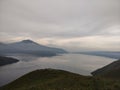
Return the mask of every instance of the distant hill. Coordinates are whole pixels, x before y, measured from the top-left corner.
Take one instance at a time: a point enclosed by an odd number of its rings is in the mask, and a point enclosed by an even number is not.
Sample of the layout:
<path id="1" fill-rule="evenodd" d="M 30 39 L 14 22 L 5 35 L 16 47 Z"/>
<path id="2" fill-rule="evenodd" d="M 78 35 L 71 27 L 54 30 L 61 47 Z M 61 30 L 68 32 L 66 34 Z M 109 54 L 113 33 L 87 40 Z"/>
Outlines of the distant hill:
<path id="1" fill-rule="evenodd" d="M 95 76 L 103 76 L 109 78 L 118 78 L 116 79 L 120 78 L 120 60 L 116 61 L 108 65 L 93 72 L 91 73 Z"/>
<path id="2" fill-rule="evenodd" d="M 77 74 L 61 70 L 47 69 L 43 69 L 41 70 L 37 70 L 29 73 L 16 80 L 9 84 L 0 88 L 0 90 L 120 90 L 120 80 L 105 79 L 101 78 L 97 78 L 90 76 L 84 76 Z"/>
<path id="3" fill-rule="evenodd" d="M 0 56 L 0 66 L 1 66 L 14 63 L 20 61 L 18 60 L 13 58 Z"/>
<path id="4" fill-rule="evenodd" d="M 120 58 L 120 51 L 89 51 L 87 52 L 77 52 L 75 53 L 82 54 L 91 55 L 100 56 L 107 57 L 111 58 L 118 59 Z"/>
<path id="5" fill-rule="evenodd" d="M 13 43 L 7 44 L 0 43 L 0 53 L 1 55 L 15 53 L 22 53 L 35 55 L 44 56 L 52 56 L 63 53 L 66 53 L 66 51 L 62 49 L 58 48 L 54 48 L 41 45 L 31 40 L 24 40 L 22 41 Z"/>

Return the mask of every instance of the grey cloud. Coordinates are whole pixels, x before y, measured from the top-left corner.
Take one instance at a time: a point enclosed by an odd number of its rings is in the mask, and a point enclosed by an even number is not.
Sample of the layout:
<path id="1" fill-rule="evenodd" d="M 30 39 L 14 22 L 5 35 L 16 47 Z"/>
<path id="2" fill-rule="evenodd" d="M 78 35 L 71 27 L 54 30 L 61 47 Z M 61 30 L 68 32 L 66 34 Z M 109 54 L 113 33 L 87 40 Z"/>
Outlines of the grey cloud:
<path id="1" fill-rule="evenodd" d="M 14 38 L 21 37 L 36 38 L 34 39 L 45 38 L 63 38 L 61 39 L 70 38 L 81 37 L 94 36 L 98 35 L 99 36 L 120 36 L 120 31 L 119 33 L 120 28 L 116 31 L 113 30 L 118 29 L 115 27 L 120 27 L 120 2 L 119 0 L 1 0 L 0 3 L 0 33 L 0 40 L 10 40 Z"/>

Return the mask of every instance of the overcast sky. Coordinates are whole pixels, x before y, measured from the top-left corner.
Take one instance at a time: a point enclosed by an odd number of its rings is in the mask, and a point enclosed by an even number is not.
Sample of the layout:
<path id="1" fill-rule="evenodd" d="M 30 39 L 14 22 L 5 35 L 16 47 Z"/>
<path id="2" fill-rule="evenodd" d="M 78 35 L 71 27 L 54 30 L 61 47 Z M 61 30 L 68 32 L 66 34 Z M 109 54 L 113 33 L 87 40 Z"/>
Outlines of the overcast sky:
<path id="1" fill-rule="evenodd" d="M 79 51 L 84 50 L 109 50 L 120 51 L 120 0 L 0 0 L 0 41 L 3 42 L 12 42 L 21 40 L 26 39 L 31 39 L 38 42 L 38 43 L 50 46 L 62 47 L 67 49 L 68 50 L 75 50 Z"/>

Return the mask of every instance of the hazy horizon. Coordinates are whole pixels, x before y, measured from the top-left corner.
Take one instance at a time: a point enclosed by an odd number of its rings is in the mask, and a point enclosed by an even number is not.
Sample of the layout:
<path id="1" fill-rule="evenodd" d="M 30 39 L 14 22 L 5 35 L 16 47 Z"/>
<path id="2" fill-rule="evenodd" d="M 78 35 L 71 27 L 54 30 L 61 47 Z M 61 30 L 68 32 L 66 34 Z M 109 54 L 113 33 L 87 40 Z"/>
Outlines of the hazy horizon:
<path id="1" fill-rule="evenodd" d="M 92 51 L 90 50 L 95 51 L 101 50 L 106 51 L 120 51 L 120 1 L 118 0 L 90 0 L 92 1 L 86 0 L 59 0 L 61 1 L 53 0 L 1 0 L 0 3 L 0 42 L 14 42 L 23 40 L 28 39 L 30 39 L 41 44 L 54 47 L 58 47 L 63 48 L 70 51 Z"/>

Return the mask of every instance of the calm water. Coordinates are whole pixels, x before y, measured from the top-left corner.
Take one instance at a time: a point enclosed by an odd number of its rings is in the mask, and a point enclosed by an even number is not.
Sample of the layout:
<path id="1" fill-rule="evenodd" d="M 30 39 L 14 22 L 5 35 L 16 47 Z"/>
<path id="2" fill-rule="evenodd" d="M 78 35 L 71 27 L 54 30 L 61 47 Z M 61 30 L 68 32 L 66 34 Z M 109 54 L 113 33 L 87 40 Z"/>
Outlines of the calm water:
<path id="1" fill-rule="evenodd" d="M 49 68 L 60 69 L 70 71 L 76 73 L 78 73 L 82 75 L 90 75 L 90 71 L 91 72 L 110 63 L 114 61 L 115 59 L 106 58 L 104 57 L 94 56 L 78 54 L 64 54 L 64 55 L 52 57 L 48 58 L 50 57 L 39 57 L 24 55 L 19 55 L 11 56 L 17 58 L 21 61 L 20 62 L 4 66 L 0 67 L 0 86 L 4 85 L 12 81 L 29 72 L 37 69 Z"/>

